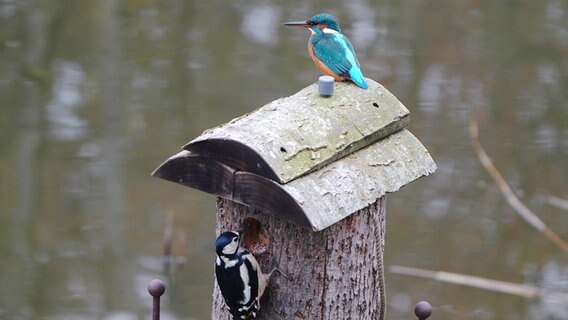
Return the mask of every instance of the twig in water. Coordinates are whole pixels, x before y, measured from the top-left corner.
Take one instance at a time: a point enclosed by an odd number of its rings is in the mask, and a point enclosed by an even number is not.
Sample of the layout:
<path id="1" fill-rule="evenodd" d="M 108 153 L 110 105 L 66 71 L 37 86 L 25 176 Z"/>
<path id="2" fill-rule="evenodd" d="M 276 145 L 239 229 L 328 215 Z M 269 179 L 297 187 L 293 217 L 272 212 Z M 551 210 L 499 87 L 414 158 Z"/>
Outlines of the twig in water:
<path id="1" fill-rule="evenodd" d="M 548 227 L 547 227 L 543 221 L 519 200 L 505 180 L 496 168 L 482 147 L 479 141 L 478 126 L 474 113 L 470 120 L 469 128 L 470 136 L 472 140 L 473 148 L 481 164 L 490 175 L 495 182 L 509 204 L 521 217 L 537 230 L 541 232 L 551 241 L 568 254 L 568 243 L 562 239 Z"/>
<path id="2" fill-rule="evenodd" d="M 519 284 L 473 276 L 441 271 L 435 271 L 395 265 L 391 265 L 389 269 L 390 273 L 420 277 L 449 283 L 468 286 L 482 289 L 492 291 L 511 294 L 527 298 L 541 298 L 551 302 L 568 304 L 568 293 L 546 290 L 536 287 L 523 284 Z"/>
<path id="3" fill-rule="evenodd" d="M 557 197 L 551 196 L 549 195 L 547 198 L 548 204 L 549 204 L 556 207 L 561 209 L 568 210 L 568 200 L 565 200 Z"/>

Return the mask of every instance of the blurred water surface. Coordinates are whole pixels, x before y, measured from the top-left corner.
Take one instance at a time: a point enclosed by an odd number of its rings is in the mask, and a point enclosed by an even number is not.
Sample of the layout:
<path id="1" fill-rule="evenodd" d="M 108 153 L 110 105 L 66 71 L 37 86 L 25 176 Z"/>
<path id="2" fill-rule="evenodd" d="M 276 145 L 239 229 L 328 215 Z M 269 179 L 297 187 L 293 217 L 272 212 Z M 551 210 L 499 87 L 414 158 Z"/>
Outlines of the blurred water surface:
<path id="1" fill-rule="evenodd" d="M 568 258 L 510 209 L 472 152 L 466 126 L 473 109 L 478 110 L 482 143 L 520 198 L 562 237 L 568 239 L 568 212 L 548 204 L 547 195 L 568 199 L 568 2 L 560 0 L 525 1 L 408 1 L 234 1 L 130 0 L 68 1 L 0 0 L 0 319 L 148 319 L 151 302 L 145 289 L 150 279 L 164 276 L 161 259 L 165 217 L 173 216 L 174 249 L 188 261 L 172 275 L 163 307 L 164 319 L 209 319 L 213 283 L 214 197 L 150 177 L 149 172 L 183 145 L 206 129 L 225 122 L 277 98 L 293 94 L 314 81 L 318 75 L 306 51 L 307 31 L 281 27 L 281 22 L 304 19 L 321 10 L 335 13 L 356 49 L 365 74 L 386 86 L 412 111 L 411 131 L 427 146 L 440 167 L 437 172 L 388 197 L 386 263 L 462 273 L 537 286 L 551 290 L 568 291 Z M 435 319 L 566 319 L 568 306 L 387 273 L 388 319 L 413 319 L 411 311 L 417 300 L 428 299 L 435 307 Z"/>

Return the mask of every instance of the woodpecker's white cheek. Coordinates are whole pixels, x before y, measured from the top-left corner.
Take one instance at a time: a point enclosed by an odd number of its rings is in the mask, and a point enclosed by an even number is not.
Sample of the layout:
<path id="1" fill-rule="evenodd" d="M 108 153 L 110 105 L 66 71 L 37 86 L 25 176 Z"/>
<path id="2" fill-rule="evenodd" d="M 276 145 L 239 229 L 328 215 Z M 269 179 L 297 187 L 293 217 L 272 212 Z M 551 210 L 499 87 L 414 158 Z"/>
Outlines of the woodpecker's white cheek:
<path id="1" fill-rule="evenodd" d="M 244 286 L 243 295 L 243 300 L 239 303 L 245 304 L 249 302 L 250 300 L 251 295 L 250 276 L 249 274 L 245 263 L 243 263 L 240 267 L 239 271 L 243 281 Z"/>
<path id="2" fill-rule="evenodd" d="M 222 251 L 224 253 L 222 254 L 230 255 L 228 254 L 233 254 L 237 251 L 238 247 L 238 241 L 236 242 L 232 242 L 224 247 Z"/>

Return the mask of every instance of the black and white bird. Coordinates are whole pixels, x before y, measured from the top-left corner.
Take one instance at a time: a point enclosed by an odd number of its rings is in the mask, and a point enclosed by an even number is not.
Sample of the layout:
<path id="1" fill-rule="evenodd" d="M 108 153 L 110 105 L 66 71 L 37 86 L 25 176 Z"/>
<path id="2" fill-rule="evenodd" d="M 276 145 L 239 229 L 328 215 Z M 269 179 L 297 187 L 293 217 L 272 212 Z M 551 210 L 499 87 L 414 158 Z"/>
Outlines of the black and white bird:
<path id="1" fill-rule="evenodd" d="M 272 270 L 269 274 L 263 274 L 255 257 L 248 251 L 240 247 L 240 233 L 232 231 L 228 231 L 219 235 L 216 241 L 216 254 L 215 271 L 218 284 L 224 299 L 234 320 L 239 319 L 246 319 L 251 320 L 256 319 L 260 306 L 260 300 L 265 290 L 271 275 L 279 269 Z"/>

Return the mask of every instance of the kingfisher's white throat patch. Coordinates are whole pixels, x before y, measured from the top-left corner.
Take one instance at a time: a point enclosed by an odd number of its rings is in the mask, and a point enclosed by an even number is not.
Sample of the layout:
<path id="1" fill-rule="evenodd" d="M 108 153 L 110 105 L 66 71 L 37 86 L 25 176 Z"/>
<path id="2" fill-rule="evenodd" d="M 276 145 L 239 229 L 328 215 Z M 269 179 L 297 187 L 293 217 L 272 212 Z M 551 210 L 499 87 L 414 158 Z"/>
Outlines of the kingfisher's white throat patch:
<path id="1" fill-rule="evenodd" d="M 331 34 L 339 34 L 339 32 L 335 30 L 329 28 L 325 28 L 322 30 L 324 33 Z M 315 34 L 316 33 L 312 28 L 308 28 L 311 33 L 311 34 Z"/>

